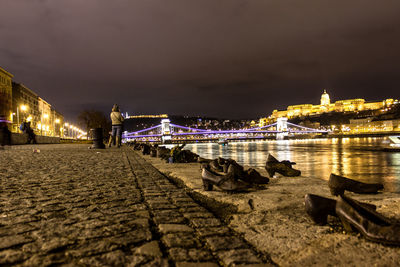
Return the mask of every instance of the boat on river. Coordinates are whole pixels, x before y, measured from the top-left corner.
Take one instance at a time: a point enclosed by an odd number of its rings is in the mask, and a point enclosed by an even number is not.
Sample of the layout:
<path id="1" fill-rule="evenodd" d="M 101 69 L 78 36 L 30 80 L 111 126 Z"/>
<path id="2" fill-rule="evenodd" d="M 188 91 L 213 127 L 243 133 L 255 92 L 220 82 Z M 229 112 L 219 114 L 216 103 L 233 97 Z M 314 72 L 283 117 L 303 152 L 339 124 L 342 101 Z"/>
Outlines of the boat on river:
<path id="1" fill-rule="evenodd" d="M 383 147 L 383 151 L 394 152 L 400 152 L 400 136 L 390 136 L 388 137 L 390 142 Z"/>
<path id="2" fill-rule="evenodd" d="M 388 139 L 387 139 L 383 141 L 379 144 L 370 146 L 354 146 L 351 148 L 357 150 L 374 151 L 393 152 L 400 152 L 400 136 L 388 136 Z"/>

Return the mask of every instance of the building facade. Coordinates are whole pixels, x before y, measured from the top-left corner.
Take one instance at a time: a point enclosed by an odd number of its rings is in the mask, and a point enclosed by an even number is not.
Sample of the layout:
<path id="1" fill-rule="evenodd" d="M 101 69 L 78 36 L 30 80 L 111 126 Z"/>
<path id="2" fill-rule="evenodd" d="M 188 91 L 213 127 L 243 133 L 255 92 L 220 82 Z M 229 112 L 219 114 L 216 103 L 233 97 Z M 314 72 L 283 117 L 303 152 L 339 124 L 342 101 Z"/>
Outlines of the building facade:
<path id="1" fill-rule="evenodd" d="M 32 129 L 36 130 L 38 121 L 40 120 L 40 116 L 38 104 L 38 95 L 21 83 L 17 83 L 13 82 L 12 84 L 13 102 L 13 121 L 12 132 L 18 132 L 18 127 L 23 121 L 27 121 L 31 123 Z"/>
<path id="2" fill-rule="evenodd" d="M 26 121 L 31 123 L 31 127 L 37 135 L 64 137 L 64 119 L 63 115 L 55 110 L 51 105 L 22 83 L 12 82 L 13 75 L 0 67 L 0 119 L 8 121 L 11 125 L 10 130 L 17 133 L 20 132 L 19 127 L 22 122 Z"/>
<path id="3" fill-rule="evenodd" d="M 64 119 L 63 115 L 52 108 L 51 113 L 52 111 L 53 123 L 53 129 L 54 129 L 52 134 L 55 136 L 64 137 Z"/>
<path id="4" fill-rule="evenodd" d="M 364 119 L 356 119 L 350 120 L 350 124 L 343 124 L 340 129 L 336 129 L 336 133 L 337 132 L 344 134 L 356 134 L 377 133 L 400 132 L 400 120 L 396 119 L 397 120 L 385 120 L 373 121 L 372 118 L 366 118 Z"/>
<path id="5" fill-rule="evenodd" d="M 30 122 L 32 128 L 36 134 L 46 136 L 56 136 L 63 137 L 63 128 L 64 120 L 63 115 L 58 112 L 47 102 L 23 84 L 14 82 L 12 84 L 12 123 L 12 132 L 19 132 L 19 125 L 24 121 Z"/>
<path id="6" fill-rule="evenodd" d="M 40 118 L 40 122 L 39 120 L 37 129 L 40 133 L 40 135 L 42 135 L 46 136 L 51 135 L 51 127 L 52 123 L 51 112 L 51 105 L 48 103 L 43 99 L 39 97 L 38 99 Z"/>
<path id="7" fill-rule="evenodd" d="M 398 100 L 392 99 L 388 99 L 378 102 L 367 102 L 363 99 L 357 99 L 339 100 L 331 104 L 330 96 L 324 89 L 319 105 L 307 104 L 294 105 L 288 106 L 286 110 L 274 110 L 270 116 L 264 118 L 260 118 L 259 123 L 260 126 L 264 126 L 274 122 L 281 117 L 293 118 L 303 116 L 316 115 L 328 112 L 354 112 L 366 110 L 373 110 L 384 109 L 398 103 Z"/>
<path id="8" fill-rule="evenodd" d="M 8 121 L 12 121 L 13 112 L 12 111 L 12 81 L 13 75 L 2 68 L 0 66 L 0 117 Z"/>

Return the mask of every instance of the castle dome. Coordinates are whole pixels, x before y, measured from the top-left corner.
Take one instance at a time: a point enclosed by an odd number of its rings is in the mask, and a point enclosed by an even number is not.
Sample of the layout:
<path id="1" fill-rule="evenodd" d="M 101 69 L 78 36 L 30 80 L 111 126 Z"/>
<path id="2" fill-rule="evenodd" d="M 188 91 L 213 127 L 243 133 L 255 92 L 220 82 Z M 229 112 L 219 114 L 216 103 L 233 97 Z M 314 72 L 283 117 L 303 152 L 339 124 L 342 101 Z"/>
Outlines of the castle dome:
<path id="1" fill-rule="evenodd" d="M 330 104 L 330 99 L 329 95 L 324 88 L 324 92 L 321 97 L 321 106 L 329 106 Z"/>

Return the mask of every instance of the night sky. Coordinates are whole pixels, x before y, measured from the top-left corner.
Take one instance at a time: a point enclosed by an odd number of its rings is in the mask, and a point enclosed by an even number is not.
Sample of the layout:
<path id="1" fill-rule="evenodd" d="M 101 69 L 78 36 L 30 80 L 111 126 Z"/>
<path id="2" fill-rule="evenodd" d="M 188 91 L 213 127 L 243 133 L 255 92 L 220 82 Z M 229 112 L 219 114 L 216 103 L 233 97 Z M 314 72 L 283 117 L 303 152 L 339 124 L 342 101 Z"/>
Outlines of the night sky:
<path id="1" fill-rule="evenodd" d="M 229 118 L 257 118 L 269 115 L 273 109 L 285 109 L 288 105 L 308 103 L 317 105 L 325 87 L 333 101 L 352 98 L 364 98 L 367 102 L 400 97 L 400 0 L 339 0 L 335 1 L 315 0 L 111 0 L 0 0 L 0 66 L 15 75 L 14 81 L 23 83 L 47 101 L 68 119 L 73 121 L 83 109 L 96 109 L 108 113 L 114 103 L 120 104 L 122 111 L 131 114 L 157 114 L 196 115 Z"/>

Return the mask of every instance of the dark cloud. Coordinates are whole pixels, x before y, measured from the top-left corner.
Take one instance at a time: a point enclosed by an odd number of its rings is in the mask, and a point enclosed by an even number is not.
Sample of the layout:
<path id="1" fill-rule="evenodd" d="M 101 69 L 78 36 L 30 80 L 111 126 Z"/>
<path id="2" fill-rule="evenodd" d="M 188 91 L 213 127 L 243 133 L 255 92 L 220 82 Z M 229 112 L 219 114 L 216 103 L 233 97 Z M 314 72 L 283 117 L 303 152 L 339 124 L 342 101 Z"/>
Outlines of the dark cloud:
<path id="1" fill-rule="evenodd" d="M 255 118 L 267 115 L 274 109 L 281 109 L 291 104 L 318 103 L 323 88 L 327 88 L 333 100 L 358 97 L 373 101 L 391 97 L 398 98 L 400 43 L 400 2 L 392 0 L 383 2 L 368 0 L 329 1 L 325 0 L 289 1 L 267 0 L 205 0 L 201 1 L 171 0 L 167 2 L 158 0 L 84 0 L 19 0 L 3 0 L 0 12 L 0 65 L 15 75 L 15 80 L 25 84 L 71 119 L 83 108 L 92 107 L 106 111 L 117 101 L 125 111 L 132 113 L 161 113 Z"/>

